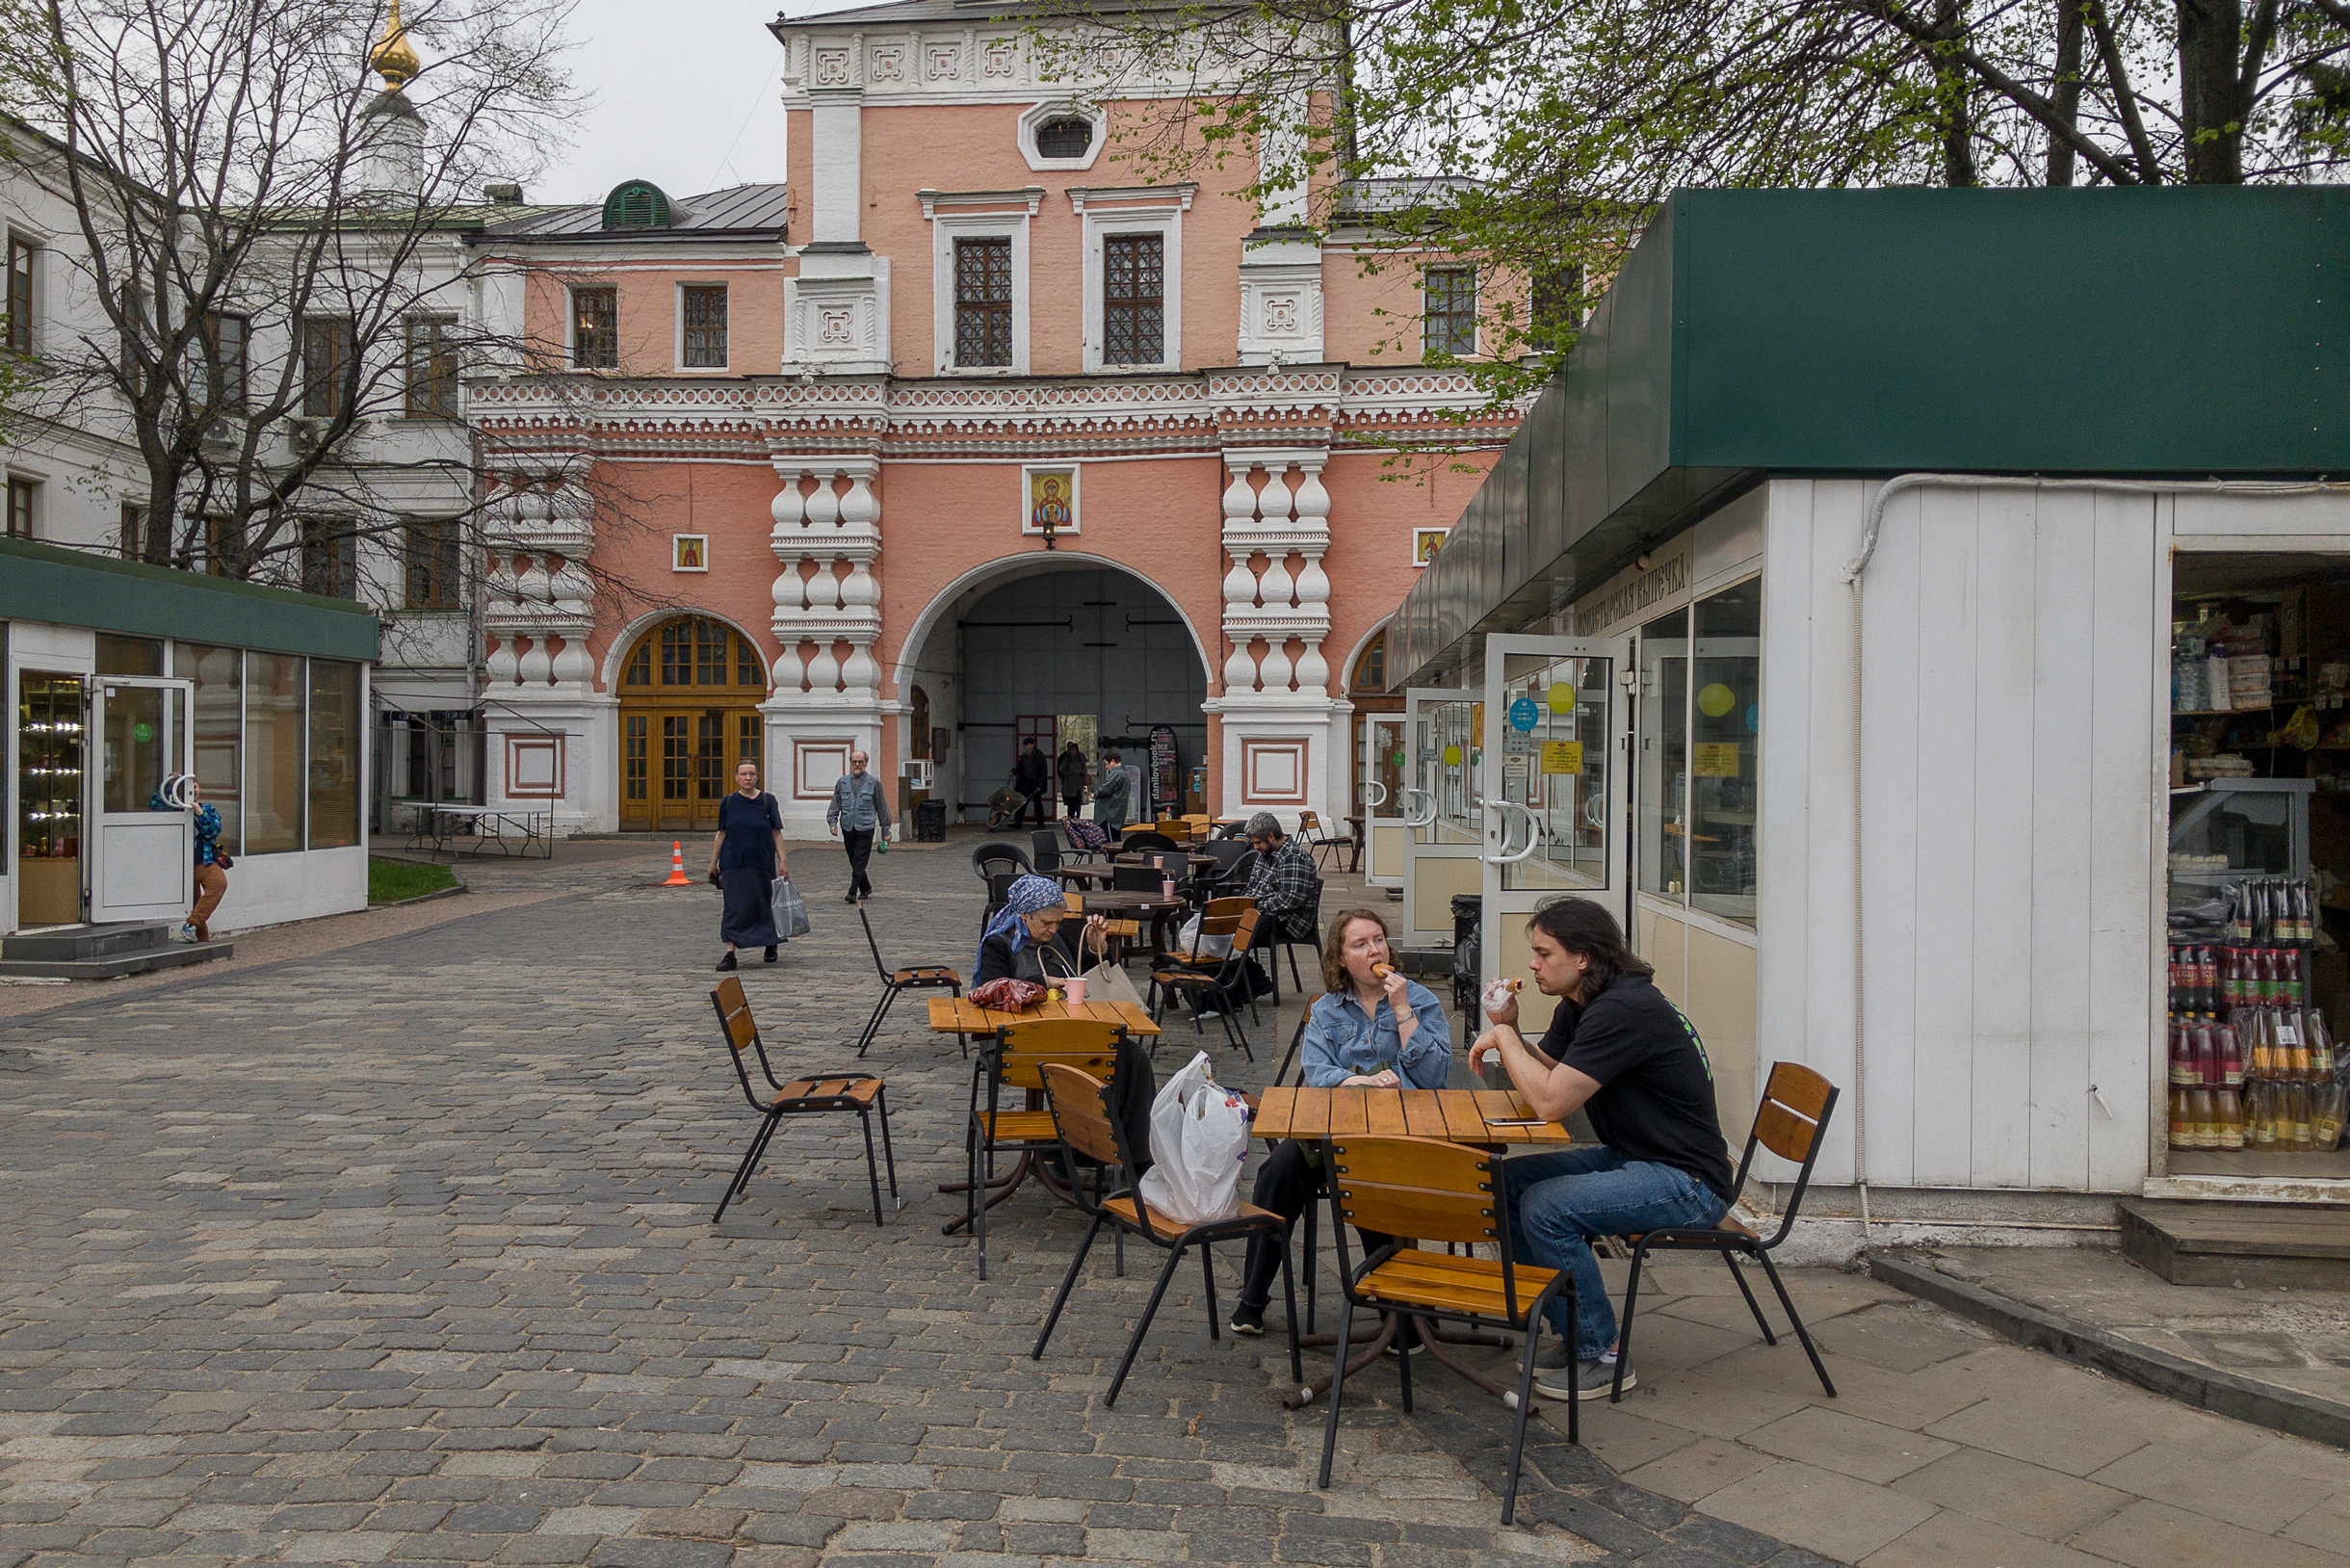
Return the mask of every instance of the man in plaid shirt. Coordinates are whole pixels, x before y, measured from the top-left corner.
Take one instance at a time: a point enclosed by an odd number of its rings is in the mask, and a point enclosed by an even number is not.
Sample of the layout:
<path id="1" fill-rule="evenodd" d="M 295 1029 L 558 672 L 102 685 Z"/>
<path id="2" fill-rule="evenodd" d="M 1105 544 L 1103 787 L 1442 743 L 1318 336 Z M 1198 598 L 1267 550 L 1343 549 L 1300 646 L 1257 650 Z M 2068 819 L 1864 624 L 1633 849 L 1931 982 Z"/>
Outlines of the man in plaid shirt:
<path id="1" fill-rule="evenodd" d="M 1307 913 L 1315 899 L 1319 879 L 1313 856 L 1307 847 L 1286 834 L 1275 815 L 1264 811 L 1251 816 L 1245 826 L 1246 837 L 1259 857 L 1245 892 L 1281 937 L 1318 943 L 1319 933 L 1311 928 Z"/>

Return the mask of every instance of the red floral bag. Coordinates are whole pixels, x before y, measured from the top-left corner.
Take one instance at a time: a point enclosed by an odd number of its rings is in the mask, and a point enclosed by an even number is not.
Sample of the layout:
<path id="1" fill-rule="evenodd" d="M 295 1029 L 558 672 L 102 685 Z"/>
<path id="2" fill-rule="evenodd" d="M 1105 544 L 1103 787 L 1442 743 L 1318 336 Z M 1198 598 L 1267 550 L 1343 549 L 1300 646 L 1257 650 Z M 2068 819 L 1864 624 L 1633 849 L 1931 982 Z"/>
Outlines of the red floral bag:
<path id="1" fill-rule="evenodd" d="M 1044 998 L 1047 993 L 1045 986 L 1008 977 L 1004 977 L 977 987 L 967 993 L 967 999 L 989 1010 L 1004 1011 L 1019 1011 Z"/>

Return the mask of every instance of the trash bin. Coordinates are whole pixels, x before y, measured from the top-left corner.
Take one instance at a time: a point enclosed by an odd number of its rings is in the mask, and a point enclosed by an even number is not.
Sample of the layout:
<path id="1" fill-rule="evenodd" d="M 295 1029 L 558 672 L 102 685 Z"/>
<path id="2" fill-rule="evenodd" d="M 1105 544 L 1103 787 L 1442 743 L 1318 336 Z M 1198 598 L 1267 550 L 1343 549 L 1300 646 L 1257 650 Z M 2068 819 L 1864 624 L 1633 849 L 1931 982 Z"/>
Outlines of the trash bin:
<path id="1" fill-rule="evenodd" d="M 918 842 L 933 843 L 944 842 L 946 835 L 946 802 L 940 798 L 929 798 L 917 803 L 915 809 L 915 837 Z"/>
<path id="2" fill-rule="evenodd" d="M 1456 895 L 1449 900 L 1453 923 L 1453 961 L 1452 968 L 1454 1002 L 1455 1007 L 1470 1007 L 1475 1004 L 1481 964 L 1481 895 Z"/>

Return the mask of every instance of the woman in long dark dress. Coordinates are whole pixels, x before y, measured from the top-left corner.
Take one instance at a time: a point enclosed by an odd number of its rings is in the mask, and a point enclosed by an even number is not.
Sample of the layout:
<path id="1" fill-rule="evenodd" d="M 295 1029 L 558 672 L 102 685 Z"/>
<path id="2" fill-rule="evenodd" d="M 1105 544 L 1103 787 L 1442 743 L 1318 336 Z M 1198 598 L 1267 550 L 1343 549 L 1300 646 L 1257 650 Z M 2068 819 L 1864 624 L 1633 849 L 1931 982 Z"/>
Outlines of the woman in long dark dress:
<path id="1" fill-rule="evenodd" d="M 780 807 L 774 797 L 759 788 L 757 765 L 745 760 L 736 770 L 737 789 L 720 803 L 718 830 L 714 836 L 709 875 L 720 888 L 724 899 L 720 932 L 726 951 L 716 966 L 720 973 L 737 969 L 737 947 L 763 946 L 765 962 L 775 963 L 781 939 L 774 924 L 770 899 L 772 882 L 789 875 L 782 844 Z"/>

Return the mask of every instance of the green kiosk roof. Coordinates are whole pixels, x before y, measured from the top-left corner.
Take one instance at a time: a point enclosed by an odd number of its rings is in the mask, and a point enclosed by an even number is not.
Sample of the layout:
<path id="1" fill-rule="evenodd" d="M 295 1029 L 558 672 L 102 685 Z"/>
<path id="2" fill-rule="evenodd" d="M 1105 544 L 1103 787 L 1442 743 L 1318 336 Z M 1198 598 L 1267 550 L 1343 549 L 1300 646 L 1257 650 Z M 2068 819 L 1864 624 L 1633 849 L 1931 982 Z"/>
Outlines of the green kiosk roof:
<path id="1" fill-rule="evenodd" d="M 379 623 L 372 609 L 352 602 L 100 556 L 90 552 L 15 538 L 0 538 L 0 618 L 51 623 L 129 635 L 369 662 L 379 656 Z"/>
<path id="2" fill-rule="evenodd" d="M 1765 475 L 1866 475 L 1919 471 L 2176 477 L 2343 474 L 2350 461 L 2350 188 L 2180 187 L 2096 190 L 1682 191 L 1671 196 L 1601 301 L 1571 353 L 1404 602 L 1389 643 L 1398 685 L 1431 680 L 1474 633 L 1523 626 Z"/>

